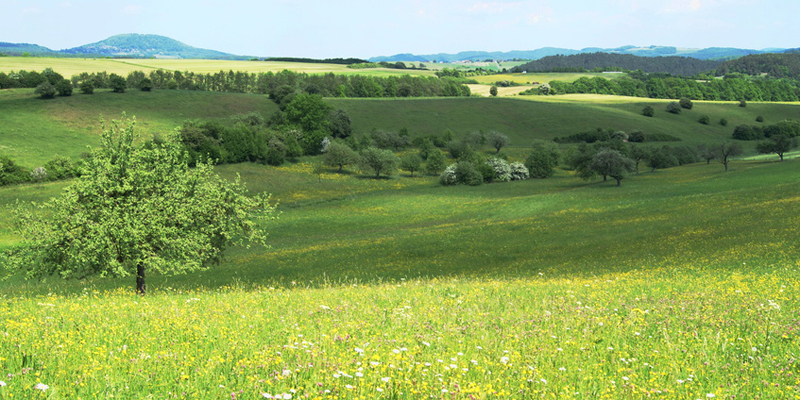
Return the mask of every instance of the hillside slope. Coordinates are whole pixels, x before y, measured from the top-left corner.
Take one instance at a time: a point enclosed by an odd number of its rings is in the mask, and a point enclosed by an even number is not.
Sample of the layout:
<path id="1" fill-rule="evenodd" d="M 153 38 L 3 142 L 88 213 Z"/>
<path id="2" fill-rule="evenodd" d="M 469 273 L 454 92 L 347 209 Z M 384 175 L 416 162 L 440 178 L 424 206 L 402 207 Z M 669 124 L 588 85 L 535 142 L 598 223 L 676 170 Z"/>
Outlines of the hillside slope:
<path id="1" fill-rule="evenodd" d="M 230 59 L 242 57 L 218 51 L 196 48 L 170 38 L 158 35 L 140 34 L 122 34 L 113 36 L 101 41 L 61 51 L 66 54 L 80 54 L 101 55 L 114 57 L 159 58 L 191 58 L 214 59 Z"/>

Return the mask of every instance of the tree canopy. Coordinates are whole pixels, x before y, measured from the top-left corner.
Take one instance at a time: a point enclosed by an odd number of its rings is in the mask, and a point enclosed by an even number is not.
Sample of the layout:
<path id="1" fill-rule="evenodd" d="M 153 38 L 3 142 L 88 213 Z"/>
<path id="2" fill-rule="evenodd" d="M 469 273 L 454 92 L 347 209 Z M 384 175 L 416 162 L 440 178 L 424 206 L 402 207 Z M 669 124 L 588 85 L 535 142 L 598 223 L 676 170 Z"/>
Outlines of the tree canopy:
<path id="1" fill-rule="evenodd" d="M 238 180 L 231 182 L 222 179 L 215 174 L 210 164 L 198 163 L 197 168 L 189 168 L 186 155 L 176 134 L 168 134 L 161 140 L 140 145 L 134 132 L 135 119 L 126 119 L 124 113 L 121 121 L 113 121 L 108 130 L 103 123 L 102 146 L 92 152 L 85 162 L 83 174 L 58 197 L 36 207 L 47 210 L 36 212 L 21 203 L 16 210 L 16 228 L 23 239 L 20 245 L 6 252 L 6 268 L 26 270 L 29 277 L 56 275 L 66 278 L 83 278 L 91 275 L 112 276 L 136 276 L 136 290 L 143 295 L 145 291 L 145 271 L 167 274 L 179 274 L 207 268 L 218 260 L 229 245 L 250 242 L 264 244 L 266 233 L 257 220 L 275 219 L 275 206 L 269 203 L 270 195 L 247 196 L 246 188 Z"/>

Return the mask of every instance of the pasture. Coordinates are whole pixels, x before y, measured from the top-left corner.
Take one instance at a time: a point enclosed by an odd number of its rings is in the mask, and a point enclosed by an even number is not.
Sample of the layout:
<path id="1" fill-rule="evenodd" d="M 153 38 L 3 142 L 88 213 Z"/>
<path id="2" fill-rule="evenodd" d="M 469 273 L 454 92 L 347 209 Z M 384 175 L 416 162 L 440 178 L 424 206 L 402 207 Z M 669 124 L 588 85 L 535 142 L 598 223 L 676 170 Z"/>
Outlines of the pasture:
<path id="1" fill-rule="evenodd" d="M 242 177 L 252 192 L 268 191 L 279 201 L 280 219 L 268 223 L 270 248 L 232 248 L 218 266 L 193 275 L 149 276 L 147 297 L 133 295 L 133 278 L 109 278 L 24 280 L 19 273 L 0 281 L 0 382 L 0 398 L 146 398 L 319 399 L 672 398 L 800 398 L 797 355 L 800 264 L 797 159 L 779 162 L 773 157 L 733 161 L 727 174 L 719 163 L 702 163 L 628 176 L 619 189 L 612 182 L 582 181 L 560 168 L 551 179 L 443 188 L 434 177 L 400 175 L 374 180 L 353 169 L 316 175 L 309 157 L 277 168 L 247 163 L 216 167 L 224 178 Z M 729 136 L 734 126 L 763 115 L 768 123 L 798 116 L 797 104 L 695 103 L 694 109 L 675 116 L 657 108 L 655 118 L 640 116 L 641 108 L 654 100 L 595 96 L 545 97 L 377 100 L 329 99 L 333 106 L 347 110 L 358 133 L 376 129 L 409 129 L 411 136 L 498 129 L 512 137 L 511 159 L 521 160 L 534 138 L 546 140 L 598 127 L 668 133 L 684 139 L 673 144 L 713 143 Z M 171 91 L 81 94 L 49 101 L 34 99 L 31 90 L 0 91 L 0 121 L 3 152 L 30 168 L 58 154 L 75 155 L 97 142 L 97 117 L 117 118 L 122 109 L 135 116 L 145 136 L 178 126 L 186 119 L 219 119 L 254 111 L 269 115 L 277 108 L 263 96 Z M 0 205 L 46 199 L 60 193 L 69 182 L 0 187 Z M 6 208 L 0 215 L 0 249 L 17 243 Z M 727 127 L 696 123 L 699 113 L 730 120 Z"/>
<path id="2" fill-rule="evenodd" d="M 221 71 L 239 71 L 251 73 L 268 72 L 279 72 L 285 70 L 289 70 L 300 73 L 317 74 L 329 73 L 344 74 L 360 74 L 384 76 L 417 75 L 434 76 L 434 71 L 412 70 L 401 70 L 381 68 L 371 69 L 349 69 L 345 65 L 290 62 L 256 61 L 212 60 L 176 59 L 91 59 L 69 58 L 21 57 L 1 57 L 0 62 L 0 72 L 7 72 L 25 70 L 41 71 L 50 68 L 68 78 L 83 72 L 105 72 L 119 74 L 125 76 L 132 71 L 142 71 L 147 74 L 151 71 L 160 69 L 176 71 L 188 71 L 198 73 L 215 73 Z"/>

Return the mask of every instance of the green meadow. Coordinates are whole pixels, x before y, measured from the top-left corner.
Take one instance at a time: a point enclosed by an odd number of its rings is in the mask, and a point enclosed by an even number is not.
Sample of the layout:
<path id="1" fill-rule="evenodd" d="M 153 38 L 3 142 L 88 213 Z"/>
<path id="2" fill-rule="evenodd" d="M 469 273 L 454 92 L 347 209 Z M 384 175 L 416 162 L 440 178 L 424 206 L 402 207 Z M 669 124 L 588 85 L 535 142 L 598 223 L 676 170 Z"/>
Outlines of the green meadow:
<path id="1" fill-rule="evenodd" d="M 216 167 L 227 179 L 240 175 L 252 192 L 268 191 L 279 202 L 280 218 L 267 224 L 269 247 L 232 248 L 218 266 L 192 275 L 148 276 L 149 295 L 135 296 L 132 279 L 107 278 L 26 280 L 17 273 L 0 282 L 0 398 L 72 399 L 117 398 L 238 399 L 491 399 L 800 398 L 798 352 L 800 293 L 800 249 L 797 245 L 800 199 L 798 161 L 763 157 L 733 160 L 727 173 L 719 163 L 700 163 L 628 176 L 618 188 L 612 182 L 584 181 L 559 168 L 553 178 L 444 188 L 436 177 L 398 175 L 376 181 L 352 169 L 314 174 L 311 157 L 276 168 L 249 163 Z M 675 116 L 663 110 L 667 101 L 596 96 L 383 100 L 329 99 L 351 116 L 355 132 L 407 128 L 412 136 L 498 129 L 511 137 L 510 157 L 521 160 L 531 143 L 600 127 L 670 134 L 683 139 L 675 144 L 719 143 L 739 124 L 797 119 L 800 105 L 695 102 L 694 109 Z M 148 135 L 179 126 L 185 119 L 220 119 L 255 111 L 268 115 L 277 109 L 265 96 L 170 91 L 80 94 L 48 101 L 35 99 L 30 90 L 0 91 L 0 150 L 31 169 L 58 154 L 73 156 L 98 143 L 99 115 L 117 119 L 122 110 L 137 117 L 139 132 Z M 56 196 L 69 182 L 0 187 L 0 206 Z M 16 244 L 9 212 L 0 212 L 0 248 Z M 657 110 L 653 119 L 639 114 L 648 103 Z M 702 113 L 712 117 L 710 126 L 695 122 Z M 715 123 L 726 117 L 727 127 Z"/>

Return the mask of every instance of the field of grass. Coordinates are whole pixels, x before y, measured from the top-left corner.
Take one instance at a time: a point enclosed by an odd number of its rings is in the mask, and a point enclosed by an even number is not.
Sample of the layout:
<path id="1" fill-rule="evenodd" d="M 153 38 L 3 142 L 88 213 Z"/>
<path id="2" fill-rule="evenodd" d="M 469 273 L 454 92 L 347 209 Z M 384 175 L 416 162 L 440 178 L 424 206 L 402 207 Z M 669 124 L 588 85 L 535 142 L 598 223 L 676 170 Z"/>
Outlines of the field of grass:
<path id="1" fill-rule="evenodd" d="M 269 224 L 272 249 L 234 249 L 218 268 L 189 276 L 149 277 L 150 294 L 143 299 L 132 293 L 133 279 L 111 279 L 23 281 L 15 277 L 1 284 L 0 363 L 4 370 L 2 396 L 66 398 L 221 398 L 253 399 L 285 394 L 294 398 L 435 398 L 446 399 L 535 398 L 708 398 L 794 398 L 800 395 L 797 360 L 800 250 L 796 247 L 800 182 L 796 161 L 776 162 L 735 162 L 726 174 L 719 164 L 699 164 L 629 177 L 620 189 L 609 183 L 581 181 L 562 171 L 551 179 L 467 187 L 441 187 L 431 178 L 364 179 L 356 175 L 324 174 L 320 183 L 307 164 L 274 168 L 245 164 L 218 168 L 227 177 L 239 172 L 253 190 L 270 190 L 281 202 L 282 218 Z M 56 193 L 58 186 L 44 185 L 23 192 L 28 199 Z M 0 198 L 5 204 L 18 195 L 16 188 L 2 188 Z M 49 386 L 42 394 L 35 387 L 40 383 Z"/>
<path id="2" fill-rule="evenodd" d="M 681 399 L 800 399 L 797 352 L 800 335 L 800 250 L 798 243 L 800 177 L 797 159 L 779 162 L 773 157 L 733 161 L 727 174 L 719 163 L 695 164 L 627 177 L 618 189 L 612 182 L 582 181 L 561 169 L 551 178 L 475 186 L 442 187 L 435 177 L 396 176 L 376 181 L 356 172 L 313 174 L 312 159 L 279 167 L 244 164 L 218 166 L 217 171 L 227 179 L 240 175 L 253 192 L 269 191 L 279 201 L 280 219 L 268 223 L 270 248 L 233 248 L 217 267 L 190 275 L 148 276 L 148 296 L 133 295 L 133 278 L 27 281 L 17 274 L 0 281 L 0 399 L 25 398 L 71 399 L 139 398 L 322 399 L 668 398 Z M 532 139 L 547 139 L 598 127 L 668 133 L 683 138 L 682 145 L 722 139 L 739 123 L 751 123 L 761 114 L 767 123 L 797 116 L 799 104 L 695 103 L 694 109 L 675 116 L 657 108 L 653 119 L 638 114 L 650 100 L 596 96 L 380 100 L 330 99 L 334 107 L 347 109 L 357 131 L 408 128 L 413 135 L 498 129 L 512 136 L 514 157 L 520 157 Z M 0 91 L 0 126 L 2 150 L 17 149 L 21 164 L 31 166 L 57 152 L 67 156 L 96 141 L 98 113 L 115 119 L 123 109 L 138 118 L 140 130 L 147 133 L 170 129 L 188 118 L 211 119 L 254 111 L 270 114 L 276 107 L 263 96 L 169 91 L 94 94 L 44 101 L 33 98 L 30 90 Z M 0 206 L 56 196 L 69 182 L 0 187 Z M 0 250 L 16 244 L 10 212 L 0 209 Z M 729 119 L 728 127 L 695 123 L 700 112 Z"/>
<path id="3" fill-rule="evenodd" d="M 178 71 L 188 71 L 198 73 L 213 73 L 232 70 L 254 73 L 264 72 L 290 70 L 300 73 L 319 74 L 332 72 L 338 74 L 361 74 L 382 76 L 413 75 L 433 75 L 434 71 L 408 70 L 400 70 L 380 68 L 376 69 L 349 69 L 345 65 L 286 62 L 211 60 L 144 59 L 99 59 L 16 57 L 1 57 L 0 62 L 0 72 L 7 72 L 25 70 L 41 71 L 49 67 L 68 78 L 83 72 L 101 72 L 116 73 L 124 76 L 133 71 L 142 71 L 146 73 L 160 69 Z"/>

